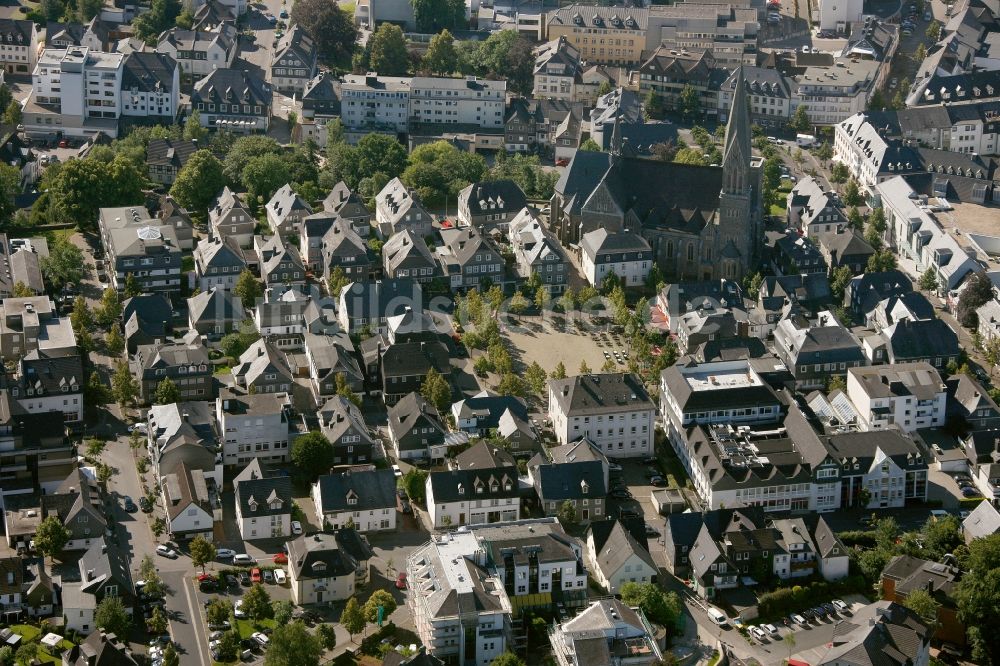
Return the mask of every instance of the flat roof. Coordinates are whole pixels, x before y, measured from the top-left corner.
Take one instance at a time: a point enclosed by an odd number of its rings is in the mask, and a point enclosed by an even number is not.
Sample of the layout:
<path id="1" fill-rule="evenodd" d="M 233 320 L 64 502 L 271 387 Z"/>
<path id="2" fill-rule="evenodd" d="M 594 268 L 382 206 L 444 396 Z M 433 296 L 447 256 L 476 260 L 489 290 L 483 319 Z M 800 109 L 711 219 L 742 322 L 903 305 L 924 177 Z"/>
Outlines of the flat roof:
<path id="1" fill-rule="evenodd" d="M 757 375 L 750 370 L 748 365 L 742 369 L 731 368 L 716 369 L 712 368 L 706 369 L 699 368 L 690 373 L 683 373 L 684 378 L 693 391 L 699 391 L 727 389 L 760 386 L 764 384 Z"/>

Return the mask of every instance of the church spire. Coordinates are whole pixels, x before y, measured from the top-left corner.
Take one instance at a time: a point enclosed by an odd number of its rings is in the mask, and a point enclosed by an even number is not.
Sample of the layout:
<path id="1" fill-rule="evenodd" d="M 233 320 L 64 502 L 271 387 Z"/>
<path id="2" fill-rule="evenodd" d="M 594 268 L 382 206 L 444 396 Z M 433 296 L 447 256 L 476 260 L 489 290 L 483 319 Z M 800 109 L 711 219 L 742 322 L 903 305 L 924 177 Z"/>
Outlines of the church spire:
<path id="1" fill-rule="evenodd" d="M 741 65 L 735 72 L 736 80 L 725 137 L 723 161 L 723 192 L 742 195 L 747 193 L 750 180 L 751 133 L 743 69 Z"/>

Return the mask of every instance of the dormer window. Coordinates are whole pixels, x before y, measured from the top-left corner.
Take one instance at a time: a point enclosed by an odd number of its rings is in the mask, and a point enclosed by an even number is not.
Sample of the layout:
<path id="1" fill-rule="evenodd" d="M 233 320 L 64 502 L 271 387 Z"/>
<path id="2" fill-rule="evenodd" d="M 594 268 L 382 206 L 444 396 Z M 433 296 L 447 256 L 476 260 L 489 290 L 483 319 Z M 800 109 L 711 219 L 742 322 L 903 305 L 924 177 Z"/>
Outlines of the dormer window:
<path id="1" fill-rule="evenodd" d="M 458 493 L 459 495 L 463 495 L 465 494 L 465 490 L 463 485 L 462 484 L 458 484 Z"/>
<path id="2" fill-rule="evenodd" d="M 586 482 L 586 481 L 581 480 L 581 493 L 586 495 L 589 491 L 589 486 Z"/>
<path id="3" fill-rule="evenodd" d="M 484 490 L 484 486 L 480 484 L 476 486 L 476 493 L 478 494 L 482 494 Z"/>

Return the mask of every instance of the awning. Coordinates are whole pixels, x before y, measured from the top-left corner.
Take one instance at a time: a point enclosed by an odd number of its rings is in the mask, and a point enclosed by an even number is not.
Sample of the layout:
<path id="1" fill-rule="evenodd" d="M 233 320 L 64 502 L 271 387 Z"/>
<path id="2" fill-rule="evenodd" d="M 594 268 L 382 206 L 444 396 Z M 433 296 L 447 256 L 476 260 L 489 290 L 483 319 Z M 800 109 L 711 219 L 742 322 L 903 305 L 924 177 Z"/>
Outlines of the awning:
<path id="1" fill-rule="evenodd" d="M 789 659 L 787 662 L 788 666 L 811 666 L 806 662 L 801 660 L 793 659 Z"/>

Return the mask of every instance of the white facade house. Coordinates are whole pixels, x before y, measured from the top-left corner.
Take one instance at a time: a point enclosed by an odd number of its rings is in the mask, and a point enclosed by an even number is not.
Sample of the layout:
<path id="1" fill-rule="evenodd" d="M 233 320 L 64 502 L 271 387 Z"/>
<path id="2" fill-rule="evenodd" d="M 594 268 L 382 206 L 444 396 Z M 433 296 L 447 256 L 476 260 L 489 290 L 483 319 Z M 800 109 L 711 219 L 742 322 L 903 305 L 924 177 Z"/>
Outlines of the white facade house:
<path id="1" fill-rule="evenodd" d="M 468 525 L 480 525 L 520 520 L 521 516 L 520 509 L 520 494 L 517 469 L 513 467 L 501 467 L 489 469 L 476 469 L 437 471 L 430 473 L 426 481 L 427 512 L 435 529 L 453 528 Z"/>
<path id="2" fill-rule="evenodd" d="M 191 539 L 200 535 L 211 542 L 214 537 L 214 511 L 209 494 L 205 474 L 199 469 L 191 469 L 182 462 L 169 473 L 164 474 L 161 481 L 163 501 L 167 517 L 167 532 L 175 539 Z"/>
<path id="3" fill-rule="evenodd" d="M 346 600 L 352 596 L 357 588 L 368 582 L 368 562 L 372 555 L 371 549 L 354 530 L 338 530 L 335 534 L 323 533 L 302 536 L 288 542 L 288 573 L 293 602 L 298 605 L 315 604 Z"/>
<path id="4" fill-rule="evenodd" d="M 602 282 L 609 274 L 614 273 L 625 286 L 638 286 L 644 283 L 653 265 L 653 254 L 649 243 L 637 234 L 624 232 L 620 233 L 610 232 L 603 228 L 598 228 L 584 235 L 581 244 L 581 265 L 584 276 L 592 286 L 600 286 Z"/>
<path id="5" fill-rule="evenodd" d="M 588 563 L 595 581 L 610 594 L 619 594 L 623 585 L 630 582 L 641 584 L 653 582 L 659 570 L 647 549 L 641 544 L 636 539 L 622 523 L 616 520 L 592 524 L 587 534 L 586 542 Z"/>
<path id="6" fill-rule="evenodd" d="M 61 130 L 68 131 L 84 124 L 85 119 L 103 119 L 117 121 L 121 114 L 121 92 L 125 55 L 116 53 L 103 53 L 84 47 L 71 47 L 64 49 L 45 49 L 40 56 L 32 74 L 32 100 L 42 108 L 36 113 L 33 106 L 26 106 L 24 119 L 27 131 L 41 131 L 39 125 L 48 126 L 50 132 Z M 52 112 L 63 117 L 63 120 L 53 120 Z"/>
<path id="7" fill-rule="evenodd" d="M 311 489 L 318 523 L 336 530 L 351 525 L 360 532 L 393 531 L 397 525 L 397 509 L 396 480 L 392 470 L 388 469 L 364 470 L 321 475 Z"/>
<path id="8" fill-rule="evenodd" d="M 292 486 L 290 476 L 266 476 L 262 471 L 259 459 L 254 459 L 233 480 L 236 516 L 241 535 L 244 540 L 287 537 L 291 534 Z"/>
<path id="9" fill-rule="evenodd" d="M 626 373 L 608 373 L 577 376 L 559 380 L 550 380 L 548 386 L 548 412 L 557 440 L 563 445 L 587 437 L 608 457 L 645 457 L 652 453 L 656 406 L 650 398 L 638 376 Z"/>
<path id="10" fill-rule="evenodd" d="M 394 132 L 406 132 L 408 128 L 410 87 L 411 79 L 407 77 L 386 77 L 370 73 L 366 75 L 345 75 L 342 84 L 342 122 L 346 128 L 358 130 L 371 129 L 382 129 Z"/>
<path id="11" fill-rule="evenodd" d="M 233 63 L 237 50 L 237 32 L 234 26 L 222 24 L 214 31 L 172 29 L 162 34 L 156 48 L 156 52 L 168 54 L 181 65 L 186 76 L 202 77 L 218 69 L 229 68 Z"/>
<path id="12" fill-rule="evenodd" d="M 295 432 L 292 426 L 292 403 L 290 395 L 284 392 L 272 393 L 244 394 L 224 387 L 216 401 L 216 416 L 223 447 L 223 460 L 225 465 L 236 465 L 241 467 L 256 459 L 271 463 L 281 463 L 288 460 L 290 437 Z"/>
<path id="13" fill-rule="evenodd" d="M 824 30 L 830 30 L 842 33 L 852 24 L 861 22 L 863 10 L 863 0 L 819 0 L 819 29 Z"/>
<path id="14" fill-rule="evenodd" d="M 412 125 L 427 124 L 448 124 L 471 125 L 483 128 L 503 128 L 507 84 L 506 80 L 484 80 L 471 75 L 464 78 L 436 77 L 414 77 L 410 83 L 409 106 L 409 118 Z"/>
<path id="15" fill-rule="evenodd" d="M 7 18 L 0 20 L 0 42 L 0 66 L 7 74 L 30 74 L 34 69 L 37 61 L 38 51 L 38 38 L 36 24 L 31 20 L 21 20 Z"/>
<path id="16" fill-rule="evenodd" d="M 847 374 L 847 395 L 855 407 L 860 421 L 859 426 L 865 430 L 879 430 L 894 426 L 906 432 L 913 432 L 918 429 L 943 426 L 946 418 L 947 389 L 936 369 L 928 362 L 918 362 L 868 367 L 850 368 Z"/>

